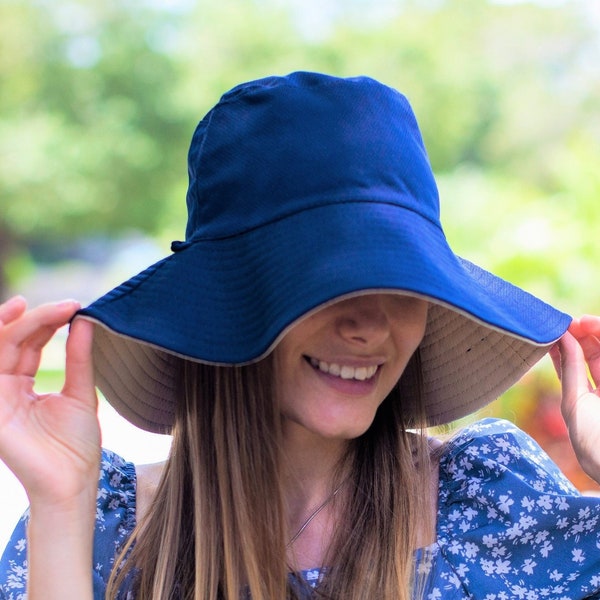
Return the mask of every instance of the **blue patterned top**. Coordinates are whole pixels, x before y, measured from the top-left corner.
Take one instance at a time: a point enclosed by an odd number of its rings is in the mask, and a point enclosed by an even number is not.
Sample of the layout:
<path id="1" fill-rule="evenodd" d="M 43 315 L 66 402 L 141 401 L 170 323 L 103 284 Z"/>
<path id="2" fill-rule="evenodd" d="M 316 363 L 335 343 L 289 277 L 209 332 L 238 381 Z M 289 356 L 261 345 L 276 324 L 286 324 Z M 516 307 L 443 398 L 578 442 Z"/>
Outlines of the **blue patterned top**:
<path id="1" fill-rule="evenodd" d="M 416 552 L 416 569 L 424 579 L 424 600 L 567 600 L 600 599 L 600 498 L 582 496 L 533 440 L 509 422 L 495 419 L 487 419 L 465 427 L 449 441 L 441 458 L 436 543 Z M 106 583 L 113 564 L 116 549 L 129 535 L 135 523 L 135 467 L 113 453 L 104 450 L 99 485 L 94 556 L 94 600 L 103 600 Z M 0 562 L 0 600 L 24 600 L 27 570 L 26 553 L 26 513 L 17 526 Z M 312 587 L 318 584 L 320 573 L 318 568 L 301 573 Z"/>

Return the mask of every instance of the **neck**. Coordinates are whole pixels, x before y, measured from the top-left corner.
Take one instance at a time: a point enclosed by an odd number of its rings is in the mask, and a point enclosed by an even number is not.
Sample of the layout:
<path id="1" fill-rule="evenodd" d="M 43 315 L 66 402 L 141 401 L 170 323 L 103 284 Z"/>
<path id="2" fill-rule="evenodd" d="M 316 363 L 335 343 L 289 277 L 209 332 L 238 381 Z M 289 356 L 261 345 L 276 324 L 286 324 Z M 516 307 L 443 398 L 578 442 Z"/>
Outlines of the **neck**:
<path id="1" fill-rule="evenodd" d="M 314 435 L 297 425 L 285 423 L 283 432 L 284 470 L 284 491 L 287 508 L 288 542 L 291 542 L 289 559 L 296 568 L 311 568 L 320 564 L 329 542 L 336 518 L 336 500 L 343 491 L 343 485 L 340 489 L 339 463 L 347 448 L 348 441 L 344 440 L 325 439 Z"/>
<path id="2" fill-rule="evenodd" d="M 336 484 L 335 478 L 338 470 L 340 461 L 347 449 L 348 441 L 344 440 L 323 438 L 310 433 L 300 426 L 293 424 L 286 423 L 283 430 L 284 482 L 285 491 L 288 501 L 294 499 L 293 503 L 304 502 L 310 504 L 323 499 L 332 491 Z"/>

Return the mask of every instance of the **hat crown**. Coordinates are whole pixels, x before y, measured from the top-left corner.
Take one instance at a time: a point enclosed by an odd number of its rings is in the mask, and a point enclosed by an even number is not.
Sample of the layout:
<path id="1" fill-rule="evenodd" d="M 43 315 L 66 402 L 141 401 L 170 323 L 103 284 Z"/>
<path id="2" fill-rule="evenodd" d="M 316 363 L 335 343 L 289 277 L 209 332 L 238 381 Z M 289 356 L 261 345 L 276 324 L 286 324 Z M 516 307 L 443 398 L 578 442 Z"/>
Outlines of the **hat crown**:
<path id="1" fill-rule="evenodd" d="M 187 195 L 188 217 L 186 240 L 215 239 L 233 236 L 293 214 L 329 204 L 349 202 L 379 202 L 396 204 L 414 211 L 439 225 L 439 202 L 437 189 L 416 120 L 407 99 L 395 90 L 367 77 L 344 79 L 315 73 L 297 72 L 284 77 L 270 77 L 239 85 L 223 95 L 219 102 L 198 125 L 192 139 L 188 160 L 190 182 Z"/>

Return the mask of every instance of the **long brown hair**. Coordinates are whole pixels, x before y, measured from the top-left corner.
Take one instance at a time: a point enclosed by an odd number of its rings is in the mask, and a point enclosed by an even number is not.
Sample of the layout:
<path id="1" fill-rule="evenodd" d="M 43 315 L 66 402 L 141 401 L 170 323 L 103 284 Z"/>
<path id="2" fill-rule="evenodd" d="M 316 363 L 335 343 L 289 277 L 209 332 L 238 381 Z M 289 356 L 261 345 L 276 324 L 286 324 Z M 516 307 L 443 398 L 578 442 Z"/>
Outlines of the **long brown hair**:
<path id="1" fill-rule="evenodd" d="M 411 402 L 404 402 L 398 384 L 381 405 L 370 428 L 360 437 L 350 443 L 346 459 L 350 474 L 352 493 L 345 497 L 345 504 L 340 511 L 342 518 L 337 524 L 336 534 L 330 548 L 327 575 L 320 587 L 318 597 L 337 599 L 353 599 L 376 598 L 380 600 L 405 600 L 419 596 L 422 583 L 415 576 L 414 554 L 418 544 L 433 526 L 431 499 L 431 465 L 428 439 L 424 430 L 425 417 L 418 384 Z M 420 382 L 420 356 L 418 349 L 406 368 L 415 374 L 415 381 Z M 410 405 L 411 417 L 407 417 L 406 404 Z"/>
<path id="2" fill-rule="evenodd" d="M 272 393 L 273 362 L 270 356 L 257 364 L 239 367 L 216 367 L 182 360 L 182 400 L 178 408 L 171 452 L 153 503 L 120 554 L 108 586 L 107 598 L 115 598 L 120 587 L 133 589 L 137 598 L 148 600 L 239 600 L 241 591 L 245 589 L 253 600 L 271 600 L 300 597 L 289 581 L 286 561 L 285 518 L 280 479 L 281 417 Z M 339 469 L 339 478 L 348 477 L 339 512 L 340 517 L 327 557 L 327 569 L 314 597 L 345 600 L 373 598 L 384 600 L 408 600 L 414 583 L 413 554 L 423 513 L 423 505 L 429 501 L 427 437 L 407 431 L 418 424 L 414 418 L 408 423 L 397 388 L 382 404 L 369 431 L 351 443 Z M 407 367 L 420 369 L 418 352 Z"/>

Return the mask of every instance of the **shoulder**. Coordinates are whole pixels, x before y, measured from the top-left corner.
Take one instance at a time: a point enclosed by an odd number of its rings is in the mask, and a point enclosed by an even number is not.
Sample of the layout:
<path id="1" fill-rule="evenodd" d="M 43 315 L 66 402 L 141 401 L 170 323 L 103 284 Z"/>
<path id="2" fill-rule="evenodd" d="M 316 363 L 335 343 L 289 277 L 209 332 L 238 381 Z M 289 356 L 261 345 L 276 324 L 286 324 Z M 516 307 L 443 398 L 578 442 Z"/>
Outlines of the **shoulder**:
<path id="1" fill-rule="evenodd" d="M 94 597 L 103 597 L 104 590 L 114 564 L 115 558 L 120 548 L 127 540 L 136 524 L 137 480 L 135 465 L 112 451 L 103 448 L 100 467 L 96 512 L 96 517 L 94 541 Z"/>
<path id="2" fill-rule="evenodd" d="M 488 482 L 515 477 L 539 492 L 578 494 L 575 488 L 543 450 L 537 442 L 511 422 L 500 419 L 484 419 L 467 426 L 456 434 L 447 444 L 441 460 L 440 477 L 455 482 L 475 481 Z"/>
<path id="3" fill-rule="evenodd" d="M 441 558 L 439 568 L 458 585 L 470 590 L 489 589 L 490 598 L 528 597 L 537 590 L 547 589 L 549 597 L 574 599 L 587 597 L 600 589 L 600 499 L 581 496 L 534 440 L 511 423 L 502 420 L 488 419 L 467 426 L 448 442 L 440 461 L 440 474 L 437 539 Z"/>
<path id="4" fill-rule="evenodd" d="M 103 449 L 101 458 L 97 499 L 96 532 L 102 532 L 109 525 L 108 516 L 113 523 L 117 517 L 121 526 L 130 531 L 135 524 L 136 516 L 136 493 L 137 485 L 135 465 L 110 450 Z"/>
<path id="5" fill-rule="evenodd" d="M 113 452 L 103 449 L 99 483 L 99 499 L 103 500 L 99 508 L 106 507 L 110 510 L 121 508 L 125 509 L 129 514 L 129 519 L 133 522 L 139 521 L 140 517 L 144 515 L 156 492 L 166 463 L 162 462 L 148 464 L 134 465 Z"/>
<path id="6" fill-rule="evenodd" d="M 136 465 L 136 477 L 137 481 L 136 500 L 136 512 L 138 521 L 144 517 L 152 503 L 159 485 L 166 464 L 164 461 L 157 463 Z"/>

